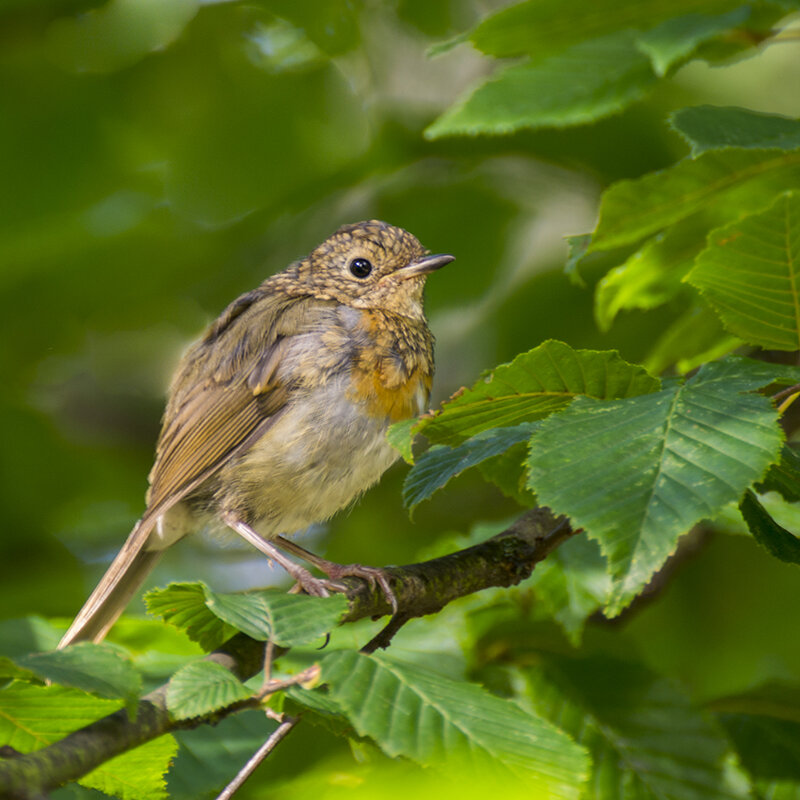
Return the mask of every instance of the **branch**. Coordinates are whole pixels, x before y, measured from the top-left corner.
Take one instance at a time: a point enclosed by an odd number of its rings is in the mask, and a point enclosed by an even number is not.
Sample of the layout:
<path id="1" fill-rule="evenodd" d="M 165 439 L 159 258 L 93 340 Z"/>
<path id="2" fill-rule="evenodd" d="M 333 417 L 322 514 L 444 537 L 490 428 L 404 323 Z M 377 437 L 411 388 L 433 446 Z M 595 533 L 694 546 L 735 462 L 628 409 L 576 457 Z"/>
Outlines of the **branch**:
<path id="1" fill-rule="evenodd" d="M 453 600 L 490 587 L 507 587 L 518 583 L 530 575 L 535 565 L 575 533 L 563 518 L 556 518 L 548 509 L 540 508 L 526 512 L 507 529 L 483 543 L 446 556 L 421 563 L 386 569 L 402 621 L 438 612 Z M 238 704 L 197 719 L 179 721 L 171 720 L 166 705 L 167 684 L 142 697 L 133 719 L 122 709 L 70 734 L 52 745 L 25 755 L 0 756 L 0 798 L 11 800 L 30 800 L 49 790 L 81 777 L 113 757 L 169 732 L 216 722 L 243 706 Z M 264 663 L 264 643 L 238 633 L 207 658 L 223 665 L 243 681 L 260 671 Z M 392 610 L 382 592 L 362 578 L 343 578 L 350 605 L 342 623 L 386 615 Z M 386 645 L 399 625 L 389 623 L 386 642 L 373 640 L 373 648 Z M 275 657 L 286 651 L 276 648 Z"/>

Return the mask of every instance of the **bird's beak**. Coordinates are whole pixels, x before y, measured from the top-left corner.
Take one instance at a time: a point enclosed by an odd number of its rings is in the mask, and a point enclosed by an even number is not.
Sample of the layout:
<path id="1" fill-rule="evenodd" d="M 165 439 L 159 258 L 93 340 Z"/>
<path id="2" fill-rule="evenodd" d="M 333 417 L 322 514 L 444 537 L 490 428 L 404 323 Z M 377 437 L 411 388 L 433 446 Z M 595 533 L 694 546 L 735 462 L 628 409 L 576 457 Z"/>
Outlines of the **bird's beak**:
<path id="1" fill-rule="evenodd" d="M 403 280 L 419 276 L 423 276 L 439 269 L 456 259 L 453 255 L 445 254 L 437 254 L 428 256 L 418 261 L 412 263 L 395 271 L 394 276 L 403 279 Z"/>

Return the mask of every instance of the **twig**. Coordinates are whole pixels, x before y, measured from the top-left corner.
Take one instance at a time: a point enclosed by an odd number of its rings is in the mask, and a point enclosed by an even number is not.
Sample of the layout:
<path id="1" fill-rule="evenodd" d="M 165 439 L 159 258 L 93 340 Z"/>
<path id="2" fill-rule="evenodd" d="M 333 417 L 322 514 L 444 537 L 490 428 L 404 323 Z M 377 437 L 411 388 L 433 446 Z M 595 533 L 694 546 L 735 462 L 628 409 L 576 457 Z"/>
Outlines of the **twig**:
<path id="1" fill-rule="evenodd" d="M 238 789 L 242 786 L 255 770 L 277 745 L 294 727 L 300 720 L 296 717 L 287 717 L 249 760 L 240 771 L 218 796 L 215 800 L 230 800 Z"/>

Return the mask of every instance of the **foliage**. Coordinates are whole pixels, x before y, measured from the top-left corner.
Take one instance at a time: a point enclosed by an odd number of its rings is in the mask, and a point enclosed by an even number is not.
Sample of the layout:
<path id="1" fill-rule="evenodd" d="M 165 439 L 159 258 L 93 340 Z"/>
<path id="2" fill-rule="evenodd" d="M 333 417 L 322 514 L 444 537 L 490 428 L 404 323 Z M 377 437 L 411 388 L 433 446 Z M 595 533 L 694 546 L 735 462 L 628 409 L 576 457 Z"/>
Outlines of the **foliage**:
<path id="1" fill-rule="evenodd" d="M 800 796 L 800 644 L 786 633 L 787 610 L 798 603 L 800 460 L 796 451 L 800 336 L 800 132 L 793 0 L 523 0 L 509 5 L 401 0 L 394 4 L 315 2 L 11 2 L 0 8 L 4 107 L 0 279 L 7 330 L 0 423 L 5 530 L 0 570 L 0 743 L 24 753 L 39 749 L 165 684 L 168 711 L 183 724 L 208 715 L 220 724 L 165 736 L 110 760 L 53 797 L 213 797 L 276 727 L 263 711 L 301 715 L 302 722 L 240 794 L 320 797 L 447 793 L 562 798 L 790 798 Z M 167 556 L 145 601 L 158 622 L 124 617 L 106 643 L 53 651 L 65 618 L 85 597 L 87 580 L 135 521 L 158 424 L 163 386 L 177 351 L 230 299 L 305 252 L 342 222 L 385 217 L 459 260 L 429 281 L 428 310 L 438 341 L 438 409 L 390 430 L 389 439 L 410 465 L 394 471 L 311 547 L 336 560 L 399 564 L 484 539 L 525 508 L 541 502 L 584 530 L 550 555 L 521 586 L 467 597 L 399 631 L 386 655 L 358 653 L 382 622 L 340 625 L 347 602 L 245 588 L 265 583 L 262 557 L 206 542 Z M 273 668 L 287 682 L 317 662 L 322 677 L 266 699 L 219 664 L 197 659 L 239 632 L 287 648 Z M 400 495 L 416 519 L 402 521 Z"/>

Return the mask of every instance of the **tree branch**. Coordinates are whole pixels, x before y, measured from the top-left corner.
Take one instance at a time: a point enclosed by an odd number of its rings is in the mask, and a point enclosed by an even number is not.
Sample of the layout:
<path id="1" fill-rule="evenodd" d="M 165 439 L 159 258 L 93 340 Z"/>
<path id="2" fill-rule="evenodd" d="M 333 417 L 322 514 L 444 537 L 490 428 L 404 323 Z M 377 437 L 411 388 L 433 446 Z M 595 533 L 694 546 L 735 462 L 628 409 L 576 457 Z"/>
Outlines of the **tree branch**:
<path id="1" fill-rule="evenodd" d="M 535 565 L 575 533 L 563 518 L 556 518 L 548 509 L 540 508 L 526 512 L 507 529 L 483 543 L 443 557 L 416 564 L 386 569 L 404 621 L 438 612 L 451 601 L 489 587 L 505 587 L 517 584 L 530 575 Z M 70 734 L 56 743 L 29 754 L 0 756 L 0 798 L 11 800 L 30 800 L 49 790 L 81 777 L 109 759 L 169 732 L 215 722 L 242 707 L 238 704 L 197 719 L 179 721 L 171 720 L 166 705 L 167 684 L 142 697 L 133 719 L 122 709 Z M 250 678 L 264 665 L 264 644 L 238 633 L 207 658 L 223 665 L 243 680 Z M 390 605 L 378 587 L 371 587 L 365 579 L 342 578 L 350 604 L 343 623 L 390 613 Z M 387 645 L 396 627 L 389 623 L 385 640 L 371 641 L 372 649 Z M 276 647 L 274 657 L 286 652 Z"/>

